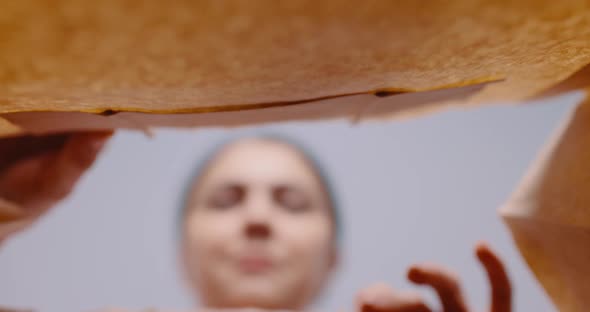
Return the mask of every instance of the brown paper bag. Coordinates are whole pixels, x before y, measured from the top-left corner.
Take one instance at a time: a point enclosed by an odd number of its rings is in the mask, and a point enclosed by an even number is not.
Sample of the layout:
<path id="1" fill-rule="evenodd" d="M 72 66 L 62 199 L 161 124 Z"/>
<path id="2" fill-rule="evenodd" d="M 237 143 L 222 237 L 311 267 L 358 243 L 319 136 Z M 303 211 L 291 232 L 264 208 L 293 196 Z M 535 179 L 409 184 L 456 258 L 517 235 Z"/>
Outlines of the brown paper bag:
<path id="1" fill-rule="evenodd" d="M 0 136 L 73 130 L 124 128 L 146 130 L 150 127 L 236 126 L 278 121 L 347 118 L 355 121 L 428 112 L 444 107 L 506 101 L 514 102 L 590 86 L 590 4 L 585 0 L 524 0 L 342 1 L 338 0 L 248 1 L 32 0 L 0 1 Z M 589 269 L 590 223 L 584 186 L 589 183 L 584 160 L 590 156 L 590 124 L 583 121 L 589 110 L 588 104 L 581 106 L 568 127 L 547 152 L 503 212 L 523 253 L 549 292 L 564 311 L 581 311 L 590 305 L 587 298 Z"/>
<path id="2" fill-rule="evenodd" d="M 585 0 L 538 0 L 380 1 L 302 0 L 218 1 L 62 0 L 0 1 L 0 135 L 12 135 L 25 132 L 45 133 L 66 130 L 117 128 L 145 129 L 154 126 L 232 126 L 275 121 L 344 118 L 359 120 L 403 114 L 413 115 L 453 104 L 468 105 L 504 101 L 519 101 L 534 96 L 582 70 L 590 61 L 590 4 Z M 590 78 L 584 76 L 582 86 L 590 85 Z"/>
<path id="3" fill-rule="evenodd" d="M 542 152 L 506 205 L 501 208 L 501 214 L 508 225 L 522 254 L 537 277 L 560 310 L 566 312 L 577 312 L 588 311 L 590 304 L 590 100 L 588 97 L 577 109 Z"/>

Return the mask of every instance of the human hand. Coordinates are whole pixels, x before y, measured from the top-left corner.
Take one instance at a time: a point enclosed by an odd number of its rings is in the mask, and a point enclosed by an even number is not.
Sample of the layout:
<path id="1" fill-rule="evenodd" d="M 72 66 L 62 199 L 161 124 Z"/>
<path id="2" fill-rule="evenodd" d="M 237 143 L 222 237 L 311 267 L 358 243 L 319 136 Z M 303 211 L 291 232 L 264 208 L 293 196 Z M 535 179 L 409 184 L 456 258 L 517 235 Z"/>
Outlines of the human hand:
<path id="1" fill-rule="evenodd" d="M 443 312 L 468 312 L 475 311 L 468 306 L 462 293 L 458 277 L 447 269 L 435 264 L 413 265 L 408 271 L 408 279 L 412 282 L 419 285 L 428 285 L 436 291 L 441 303 Z M 417 292 L 395 290 L 385 284 L 376 284 L 360 291 L 357 296 L 357 307 L 359 312 L 433 312 Z M 491 288 L 491 306 L 485 311 L 496 312 L 511 312 L 512 293 L 510 283 L 507 273 L 501 260 L 485 243 L 479 243 L 475 249 L 476 256 L 485 268 Z"/>
<path id="2" fill-rule="evenodd" d="M 71 192 L 81 175 L 92 165 L 101 149 L 113 132 L 89 132 L 43 136 L 28 136 L 0 139 L 0 240 L 14 233 L 26 228 Z"/>

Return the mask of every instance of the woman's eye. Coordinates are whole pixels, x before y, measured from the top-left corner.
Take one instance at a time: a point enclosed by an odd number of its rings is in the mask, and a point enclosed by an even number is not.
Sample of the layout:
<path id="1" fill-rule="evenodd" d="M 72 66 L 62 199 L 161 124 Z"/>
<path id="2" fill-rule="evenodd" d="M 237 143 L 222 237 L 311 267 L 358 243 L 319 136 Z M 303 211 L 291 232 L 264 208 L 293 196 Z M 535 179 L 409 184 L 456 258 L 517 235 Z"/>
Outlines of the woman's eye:
<path id="1" fill-rule="evenodd" d="M 228 185 L 220 188 L 214 191 L 209 198 L 207 202 L 207 206 L 212 209 L 217 210 L 226 210 L 236 206 L 241 203 L 245 196 L 245 189 L 238 185 Z"/>
<path id="2" fill-rule="evenodd" d="M 294 188 L 286 186 L 282 186 L 274 189 L 273 194 L 274 201 L 282 207 L 289 212 L 294 213 L 302 213 L 307 211 L 311 209 L 310 201 L 308 197 L 304 192 Z"/>

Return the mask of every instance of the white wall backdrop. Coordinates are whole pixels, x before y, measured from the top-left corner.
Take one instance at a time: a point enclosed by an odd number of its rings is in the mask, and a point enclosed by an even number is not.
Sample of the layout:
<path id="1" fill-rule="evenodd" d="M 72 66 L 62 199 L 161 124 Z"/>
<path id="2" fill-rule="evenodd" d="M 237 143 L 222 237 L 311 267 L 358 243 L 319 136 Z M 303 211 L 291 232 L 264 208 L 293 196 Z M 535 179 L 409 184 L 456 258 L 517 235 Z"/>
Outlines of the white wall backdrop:
<path id="1" fill-rule="evenodd" d="M 506 258 L 516 289 L 516 311 L 554 311 L 552 305 L 518 254 L 505 227 L 495 212 L 508 196 L 551 131 L 580 98 L 580 94 L 571 94 L 561 98 L 524 106 L 495 106 L 478 109 L 449 111 L 415 120 L 351 125 L 346 122 L 296 123 L 234 130 L 158 131 L 153 139 L 139 133 L 121 132 L 116 135 L 97 163 L 77 187 L 76 192 L 33 228 L 8 242 L 0 251 L 0 305 L 33 307 L 43 312 L 85 311 L 110 306 L 133 308 L 160 307 L 181 309 L 193 306 L 177 268 L 174 218 L 177 210 L 178 196 L 191 168 L 220 140 L 243 133 L 274 132 L 291 136 L 307 144 L 325 166 L 334 184 L 342 206 L 345 225 L 343 261 L 340 271 L 318 306 L 320 310 L 351 309 L 355 290 L 376 281 L 385 281 L 397 287 L 412 287 L 405 279 L 405 268 L 413 262 L 438 261 L 456 270 L 463 278 L 465 290 L 472 304 L 480 308 L 488 302 L 485 275 L 473 255 L 472 246 L 479 239 L 488 240 Z M 424 289 L 427 299 L 436 302 L 431 291 Z"/>

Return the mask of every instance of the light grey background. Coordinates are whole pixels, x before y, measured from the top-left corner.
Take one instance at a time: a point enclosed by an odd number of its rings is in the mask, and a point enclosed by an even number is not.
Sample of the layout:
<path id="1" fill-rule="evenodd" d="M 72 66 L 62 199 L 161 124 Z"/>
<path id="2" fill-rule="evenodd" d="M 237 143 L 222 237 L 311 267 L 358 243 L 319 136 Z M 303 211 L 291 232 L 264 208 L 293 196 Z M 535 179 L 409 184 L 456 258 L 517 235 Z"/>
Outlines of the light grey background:
<path id="1" fill-rule="evenodd" d="M 496 214 L 496 210 L 508 196 L 551 131 L 580 98 L 580 94 L 571 94 L 563 98 L 524 106 L 503 105 L 470 110 L 455 110 L 408 121 L 351 125 L 345 122 L 298 123 L 234 130 L 160 131 L 151 139 L 139 133 L 121 132 L 116 135 L 94 168 L 85 176 L 74 194 L 32 229 L 8 242 L 0 251 L 0 303 L 13 306 L 32 307 L 51 312 L 84 311 L 110 306 L 133 308 L 159 307 L 186 308 L 194 304 L 185 289 L 177 267 L 174 220 L 177 211 L 178 195 L 192 167 L 220 140 L 241 134 L 273 131 L 291 136 L 306 143 L 325 165 L 334 183 L 342 206 L 345 224 L 342 267 L 317 308 L 327 311 L 351 308 L 355 291 L 375 281 L 384 281 L 401 288 L 413 287 L 405 281 L 405 268 L 413 262 L 436 261 L 454 268 L 463 278 L 465 290 L 472 304 L 482 311 L 488 300 L 485 275 L 473 256 L 472 246 L 479 239 L 489 240 L 506 259 L 515 284 L 516 296 L 516 311 L 554 311 L 552 305 L 523 262 L 513 245 L 508 231 Z M 433 293 L 424 289 L 428 299 L 435 304 Z"/>

